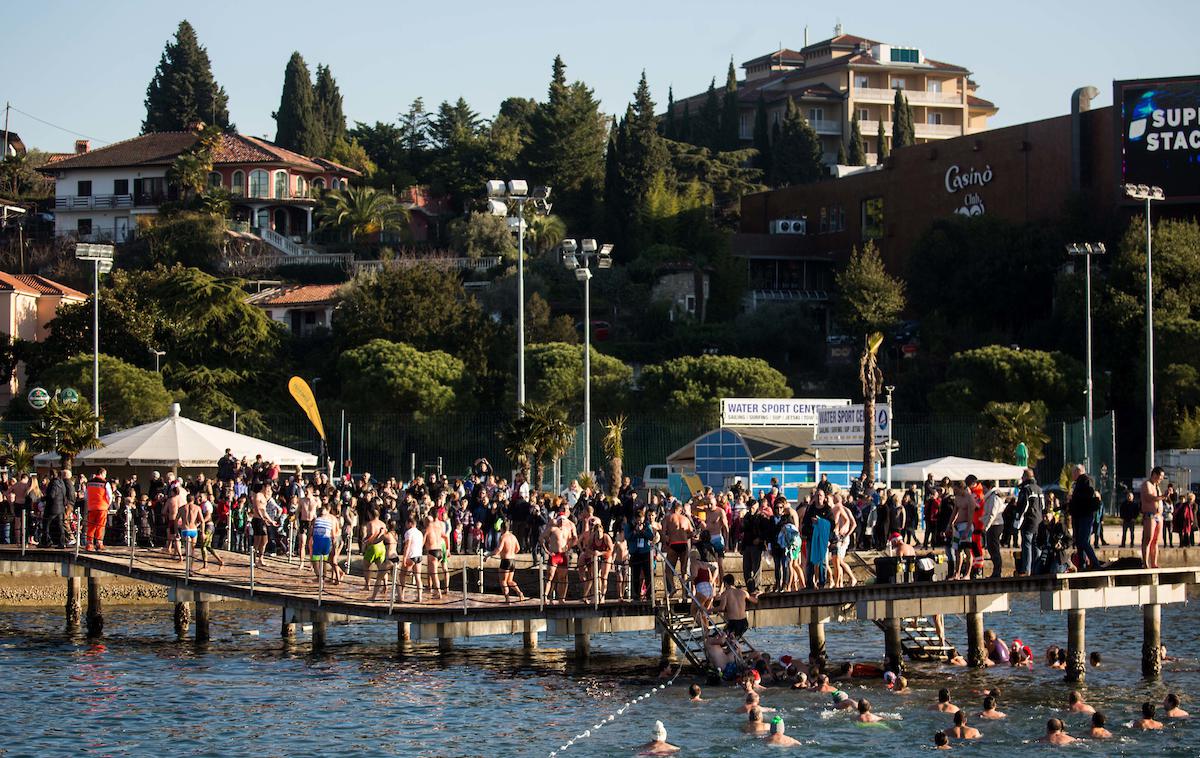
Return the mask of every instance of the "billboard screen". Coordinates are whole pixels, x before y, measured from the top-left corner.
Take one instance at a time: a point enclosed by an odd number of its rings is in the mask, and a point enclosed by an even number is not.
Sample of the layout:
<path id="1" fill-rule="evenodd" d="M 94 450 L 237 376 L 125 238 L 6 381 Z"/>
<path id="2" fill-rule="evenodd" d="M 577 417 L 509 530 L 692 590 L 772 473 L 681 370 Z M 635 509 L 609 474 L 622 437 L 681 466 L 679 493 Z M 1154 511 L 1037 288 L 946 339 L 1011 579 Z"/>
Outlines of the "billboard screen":
<path id="1" fill-rule="evenodd" d="M 1114 103 L 1121 115 L 1120 149 L 1122 182 L 1158 186 L 1163 189 L 1168 201 L 1200 197 L 1200 77 L 1182 77 L 1168 79 L 1114 82 Z"/>

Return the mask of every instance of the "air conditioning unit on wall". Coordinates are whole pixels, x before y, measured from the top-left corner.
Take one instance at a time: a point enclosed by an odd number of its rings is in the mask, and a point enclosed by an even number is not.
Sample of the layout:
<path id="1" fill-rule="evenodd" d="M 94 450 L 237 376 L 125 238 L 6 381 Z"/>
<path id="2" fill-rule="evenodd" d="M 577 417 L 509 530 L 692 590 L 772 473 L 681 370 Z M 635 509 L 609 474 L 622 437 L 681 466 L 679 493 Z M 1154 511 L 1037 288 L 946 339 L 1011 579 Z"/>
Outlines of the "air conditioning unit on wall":
<path id="1" fill-rule="evenodd" d="M 771 234 L 796 234 L 801 235 L 806 234 L 806 219 L 777 219 L 770 222 L 769 228 Z"/>

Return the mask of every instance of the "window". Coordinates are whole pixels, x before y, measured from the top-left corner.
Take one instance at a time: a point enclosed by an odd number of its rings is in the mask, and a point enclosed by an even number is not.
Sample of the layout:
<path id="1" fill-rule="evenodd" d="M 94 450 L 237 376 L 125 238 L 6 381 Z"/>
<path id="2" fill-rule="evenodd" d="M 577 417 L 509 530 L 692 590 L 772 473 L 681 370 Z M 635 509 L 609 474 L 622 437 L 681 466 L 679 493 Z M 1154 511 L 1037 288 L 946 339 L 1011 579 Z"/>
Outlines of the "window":
<path id="1" fill-rule="evenodd" d="M 883 197 L 867 198 L 862 203 L 862 239 L 878 239 L 883 236 L 884 214 Z"/>
<path id="2" fill-rule="evenodd" d="M 927 92 L 936 93 L 942 93 L 942 82 L 939 80 L 927 80 Z"/>
<path id="3" fill-rule="evenodd" d="M 83 197 L 92 196 L 92 182 L 89 180 L 82 180 L 77 182 L 77 195 Z"/>
<path id="4" fill-rule="evenodd" d="M 823 108 L 814 108 L 809 108 L 808 115 L 808 119 L 810 123 L 815 123 L 824 120 Z"/>
<path id="5" fill-rule="evenodd" d="M 282 171 L 276 171 L 274 179 L 274 197 L 279 198 L 286 198 L 289 196 L 288 189 L 288 177 L 286 172 Z"/>
<path id="6" fill-rule="evenodd" d="M 826 233 L 830 231 L 829 226 L 829 220 L 826 206 L 819 209 L 819 233 Z"/>
<path id="7" fill-rule="evenodd" d="M 739 119 L 739 135 L 741 139 L 748 140 L 753 138 L 753 114 L 749 113 L 741 113 Z"/>
<path id="8" fill-rule="evenodd" d="M 686 311 L 690 314 L 695 314 L 696 310 L 696 299 L 694 295 L 687 295 L 686 298 Z"/>
<path id="9" fill-rule="evenodd" d="M 855 88 L 860 88 L 864 89 L 870 87 L 869 78 L 867 75 L 855 75 L 854 80 L 854 84 Z"/>
<path id="10" fill-rule="evenodd" d="M 890 59 L 892 62 L 905 63 L 920 63 L 920 54 L 918 49 L 912 48 L 898 48 L 892 47 L 890 53 Z"/>
<path id="11" fill-rule="evenodd" d="M 296 192 L 298 197 L 306 197 L 306 182 L 304 178 L 299 175 L 296 179 Z"/>
<path id="12" fill-rule="evenodd" d="M 129 179 L 114 179 L 113 184 L 113 195 L 129 195 Z"/>
<path id="13" fill-rule="evenodd" d="M 77 235 L 82 238 L 92 235 L 93 230 L 92 221 L 91 219 L 80 218 L 77 222 Z"/>
<path id="14" fill-rule="evenodd" d="M 322 178 L 318 178 L 313 181 L 312 185 L 314 192 L 322 192 L 325 188 L 325 180 Z"/>
<path id="15" fill-rule="evenodd" d="M 157 205 L 167 200 L 167 192 L 166 181 L 164 177 L 135 178 L 134 185 L 134 199 L 136 205 Z"/>
<path id="16" fill-rule="evenodd" d="M 210 189 L 218 189 L 222 187 L 223 181 L 222 175 L 218 172 L 211 172 L 208 177 L 208 185 Z"/>
<path id="17" fill-rule="evenodd" d="M 829 215 L 829 232 L 839 232 L 845 230 L 845 217 L 844 208 L 838 204 L 830 208 Z"/>
<path id="18" fill-rule="evenodd" d="M 906 79 L 901 77 L 893 77 L 891 81 L 892 83 L 892 89 L 898 89 L 902 90 L 906 89 Z"/>
<path id="19" fill-rule="evenodd" d="M 241 196 L 245 194 L 245 176 L 243 172 L 239 170 L 234 172 L 231 179 L 231 193 L 236 196 Z"/>
<path id="20" fill-rule="evenodd" d="M 865 108 L 858 108 L 857 111 L 857 117 L 860 122 L 870 120 L 870 114 L 869 109 Z"/>
<path id="21" fill-rule="evenodd" d="M 943 122 L 943 115 L 937 112 L 933 112 L 928 114 L 927 119 L 927 123 L 931 125 L 941 125 Z"/>
<path id="22" fill-rule="evenodd" d="M 250 183 L 249 196 L 256 198 L 264 198 L 269 197 L 269 179 L 266 171 L 259 169 L 251 171 L 249 179 Z"/>

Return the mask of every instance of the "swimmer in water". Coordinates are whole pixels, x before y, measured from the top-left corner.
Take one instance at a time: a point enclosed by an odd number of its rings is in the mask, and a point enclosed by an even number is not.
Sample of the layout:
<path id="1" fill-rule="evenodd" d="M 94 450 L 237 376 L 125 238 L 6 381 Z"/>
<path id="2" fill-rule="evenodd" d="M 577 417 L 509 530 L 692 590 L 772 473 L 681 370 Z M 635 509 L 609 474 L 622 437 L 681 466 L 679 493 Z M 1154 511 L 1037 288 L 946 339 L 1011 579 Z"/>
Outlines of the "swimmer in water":
<path id="1" fill-rule="evenodd" d="M 748 720 L 741 728 L 742 733 L 758 735 L 769 731 L 769 725 L 764 722 L 761 708 L 754 706 L 748 713 Z"/>
<path id="2" fill-rule="evenodd" d="M 702 692 L 700 686 L 697 684 L 692 684 L 689 688 L 689 701 L 695 703 L 706 702 L 702 697 Z"/>
<path id="3" fill-rule="evenodd" d="M 957 739 L 968 740 L 978 739 L 983 735 L 976 729 L 967 725 L 967 716 L 965 712 L 960 710 L 954 713 L 954 727 L 947 731 L 949 736 Z"/>
<path id="4" fill-rule="evenodd" d="M 789 747 L 802 744 L 793 738 L 786 736 L 785 731 L 785 723 L 781 717 L 777 716 L 772 721 L 770 725 L 770 734 L 765 741 L 766 744 Z"/>
<path id="5" fill-rule="evenodd" d="M 1068 705 L 1066 710 L 1071 713 L 1078 713 L 1091 714 L 1095 713 L 1095 709 L 1084 701 L 1080 693 L 1073 690 L 1068 694 Z"/>
<path id="6" fill-rule="evenodd" d="M 1186 711 L 1180 708 L 1180 699 L 1178 695 L 1174 693 L 1169 693 L 1164 699 L 1163 705 L 1165 718 L 1187 718 L 1191 715 Z"/>
<path id="7" fill-rule="evenodd" d="M 938 694 L 938 702 L 930 707 L 929 710 L 950 713 L 955 713 L 960 709 L 950 701 L 950 694 L 948 689 L 942 687 Z"/>
<path id="8" fill-rule="evenodd" d="M 1142 717 L 1133 722 L 1133 728 L 1143 730 L 1159 730 L 1163 729 L 1163 724 L 1154 718 L 1156 709 L 1152 702 L 1144 702 L 1142 705 Z"/>
<path id="9" fill-rule="evenodd" d="M 967 662 L 966 661 L 955 648 L 951 648 L 946 654 L 945 664 L 948 665 L 958 667 L 967 667 Z"/>
<path id="10" fill-rule="evenodd" d="M 1089 656 L 1089 661 L 1090 665 L 1094 668 L 1100 668 L 1102 664 L 1102 656 L 1100 652 L 1092 652 Z"/>
<path id="11" fill-rule="evenodd" d="M 847 710 L 857 708 L 858 704 L 846 693 L 840 689 L 830 693 L 833 707 L 838 710 Z"/>
<path id="12" fill-rule="evenodd" d="M 1000 720 L 1006 718 L 1006 714 L 996 709 L 996 701 L 995 697 L 989 695 L 984 697 L 983 702 L 983 710 L 978 715 L 979 718 L 989 720 Z"/>
<path id="13" fill-rule="evenodd" d="M 865 697 L 858 702 L 858 709 L 859 713 L 857 720 L 862 723 L 874 723 L 883 721 L 883 718 L 871 712 L 871 704 Z"/>
<path id="14" fill-rule="evenodd" d="M 1108 739 L 1113 737 L 1112 733 L 1106 729 L 1106 718 L 1104 714 L 1100 712 L 1096 712 L 1092 716 L 1090 732 L 1089 737 L 1095 739 Z"/>
<path id="15" fill-rule="evenodd" d="M 760 703 L 760 697 L 757 692 L 750 691 L 746 694 L 744 703 L 735 710 L 736 713 L 747 713 L 755 707 L 759 707 L 765 712 L 773 712 L 773 709 L 762 707 Z"/>
<path id="16" fill-rule="evenodd" d="M 908 695 L 912 692 L 908 686 L 908 679 L 902 675 L 896 678 L 895 684 L 891 692 L 896 695 Z"/>
<path id="17" fill-rule="evenodd" d="M 816 680 L 816 688 L 819 693 L 830 693 L 836 691 L 837 688 L 830 684 L 829 677 L 824 674 L 819 674 Z"/>
<path id="18" fill-rule="evenodd" d="M 1076 740 L 1065 732 L 1063 722 L 1057 718 L 1052 718 L 1047 721 L 1046 734 L 1037 741 L 1053 745 L 1064 745 L 1072 743 Z"/>
<path id="19" fill-rule="evenodd" d="M 796 676 L 796 680 L 792 685 L 792 689 L 802 690 L 809 688 L 809 682 L 807 674 L 803 672 L 799 672 Z"/>
<path id="20" fill-rule="evenodd" d="M 667 735 L 665 727 L 661 721 L 656 721 L 652 735 L 654 739 L 642 746 L 642 751 L 639 755 L 667 755 L 679 752 L 680 748 L 667 742 Z"/>
<path id="21" fill-rule="evenodd" d="M 948 737 L 945 731 L 939 731 L 934 733 L 933 738 L 935 749 L 940 750 L 951 750 Z"/>

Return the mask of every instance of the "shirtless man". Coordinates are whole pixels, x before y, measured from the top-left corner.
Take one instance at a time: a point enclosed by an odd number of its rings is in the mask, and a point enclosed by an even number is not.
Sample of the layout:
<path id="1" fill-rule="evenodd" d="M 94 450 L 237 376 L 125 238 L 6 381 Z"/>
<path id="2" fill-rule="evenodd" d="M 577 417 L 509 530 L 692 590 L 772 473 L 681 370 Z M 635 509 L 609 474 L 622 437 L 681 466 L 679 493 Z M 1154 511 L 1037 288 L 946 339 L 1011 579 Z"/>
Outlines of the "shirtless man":
<path id="1" fill-rule="evenodd" d="M 515 559 L 521 548 L 516 537 L 510 530 L 510 522 L 506 519 L 502 519 L 501 533 L 496 550 L 493 555 L 499 559 L 500 569 L 500 584 L 506 603 L 510 603 L 510 589 L 515 591 L 519 602 L 525 601 L 525 597 L 514 579 Z"/>
<path id="2" fill-rule="evenodd" d="M 387 533 L 387 526 L 379 518 L 377 507 L 371 506 L 366 513 L 367 521 L 362 531 L 363 570 L 364 576 L 364 591 L 370 590 L 372 570 L 378 571 L 380 580 L 386 575 L 387 550 L 384 539 Z"/>
<path id="3" fill-rule="evenodd" d="M 828 675 L 822 673 L 817 676 L 815 682 L 815 687 L 817 692 L 825 694 L 831 693 L 837 690 L 837 687 L 831 684 Z"/>
<path id="4" fill-rule="evenodd" d="M 857 521 L 851 512 L 844 504 L 840 494 L 834 494 L 831 499 L 832 503 L 831 509 L 834 517 L 834 532 L 836 548 L 833 559 L 833 584 L 837 587 L 847 585 L 852 587 L 857 584 L 857 580 L 852 570 L 844 559 L 849 546 L 851 536 L 857 529 Z M 817 495 L 818 504 L 825 496 L 824 491 L 818 490 Z"/>
<path id="5" fill-rule="evenodd" d="M 1066 709 L 1068 713 L 1076 713 L 1091 714 L 1095 713 L 1095 709 L 1084 701 L 1080 692 L 1076 691 L 1071 691 L 1068 696 L 1068 705 Z"/>
<path id="6" fill-rule="evenodd" d="M 746 602 L 757 604 L 758 600 L 757 595 L 748 592 L 743 588 L 734 586 L 734 575 L 726 574 L 723 579 L 724 589 L 716 603 L 716 609 L 725 618 L 727 631 L 737 637 L 743 637 L 750 627 L 746 614 Z"/>
<path id="7" fill-rule="evenodd" d="M 613 546 L 611 558 L 612 564 L 618 580 L 618 599 L 623 603 L 626 599 L 626 590 L 629 582 L 630 566 L 630 557 L 628 545 L 625 535 L 624 529 L 617 529 Z"/>
<path id="8" fill-rule="evenodd" d="M 1106 717 L 1102 712 L 1097 712 L 1092 715 L 1091 726 L 1089 736 L 1094 739 L 1108 739 L 1113 737 L 1112 733 L 1106 728 Z"/>
<path id="9" fill-rule="evenodd" d="M 167 529 L 167 545 L 166 552 L 177 560 L 182 560 L 182 554 L 180 548 L 180 536 L 179 517 L 183 502 L 182 487 L 180 483 L 174 479 L 174 472 L 168 472 L 167 478 L 168 484 L 168 493 L 163 505 L 163 516 Z"/>
<path id="10" fill-rule="evenodd" d="M 883 721 L 883 718 L 871 712 L 871 703 L 865 698 L 859 700 L 857 708 L 859 713 L 857 721 L 863 723 L 873 723 Z"/>
<path id="11" fill-rule="evenodd" d="M 601 522 L 597 519 L 592 526 L 592 549 L 596 557 L 597 573 L 596 580 L 598 584 L 597 592 L 600 604 L 604 602 L 607 594 L 608 579 L 612 566 L 613 560 L 614 544 L 612 536 L 605 531 Z"/>
<path id="12" fill-rule="evenodd" d="M 717 671 L 722 672 L 729 663 L 736 663 L 735 657 L 726 649 L 725 639 L 724 635 L 717 634 L 704 639 L 706 657 Z"/>
<path id="13" fill-rule="evenodd" d="M 404 603 L 404 595 L 407 585 L 407 579 L 409 574 L 413 575 L 416 592 L 416 600 L 421 600 L 421 560 L 423 556 L 424 536 L 420 530 L 416 528 L 416 522 L 413 516 L 408 516 L 406 523 L 406 530 L 402 538 L 402 547 L 401 566 L 399 584 L 399 602 Z"/>
<path id="14" fill-rule="evenodd" d="M 565 525 L 571 523 L 563 516 L 558 516 L 551 519 L 541 537 L 541 543 L 549 556 L 550 572 L 547 582 L 550 594 L 548 600 L 552 601 L 556 596 L 560 604 L 566 603 L 569 566 L 569 551 L 573 546 L 573 527 L 569 532 Z"/>
<path id="15" fill-rule="evenodd" d="M 1143 482 L 1140 491 L 1140 500 L 1143 523 L 1141 551 L 1144 568 L 1158 569 L 1158 544 L 1161 539 L 1163 526 L 1162 501 L 1167 497 L 1162 494 L 1159 485 L 1164 477 L 1164 468 L 1155 466 L 1150 473 L 1150 477 Z"/>
<path id="16" fill-rule="evenodd" d="M 1169 693 L 1164 699 L 1163 705 L 1165 718 L 1187 718 L 1191 715 L 1180 707 L 1180 699 L 1178 695 L 1174 693 Z"/>
<path id="17" fill-rule="evenodd" d="M 299 571 L 303 571 L 305 560 L 305 552 L 313 521 L 316 517 L 316 509 L 320 502 L 312 488 L 308 488 L 298 501 L 297 510 L 299 553 Z"/>
<path id="18" fill-rule="evenodd" d="M 254 492 L 251 499 L 251 522 L 253 541 L 253 547 L 257 561 L 263 561 L 268 538 L 267 526 L 278 527 L 278 524 L 271 520 L 267 512 L 267 495 L 264 487 Z"/>
<path id="19" fill-rule="evenodd" d="M 775 710 L 762 707 L 760 701 L 760 695 L 754 691 L 748 691 L 744 698 L 744 703 L 735 709 L 735 713 L 748 713 L 755 709 L 762 711 L 772 711 Z"/>
<path id="20" fill-rule="evenodd" d="M 443 522 L 431 515 L 426 518 L 424 524 L 425 529 L 423 541 L 423 548 L 427 563 L 428 577 L 428 588 L 431 594 L 431 599 L 440 599 L 443 591 L 442 580 L 438 567 L 438 562 L 445 560 L 447 549 L 447 537 Z M 448 581 L 445 590 L 448 594 Z"/>
<path id="21" fill-rule="evenodd" d="M 956 540 L 959 546 L 958 558 L 954 573 L 953 579 L 970 579 L 974 550 L 973 536 L 974 530 L 974 516 L 977 503 L 973 494 L 961 482 L 956 482 L 954 486 L 954 507 L 952 525 L 955 534 L 950 538 Z"/>
<path id="22" fill-rule="evenodd" d="M 723 561 L 729 540 L 729 521 L 723 504 L 719 501 L 711 504 L 705 513 L 704 529 L 711 535 L 711 542 L 717 554 L 718 574 L 723 574 Z"/>
<path id="23" fill-rule="evenodd" d="M 180 527 L 185 555 L 195 558 L 194 551 L 200 535 L 200 531 L 203 527 L 203 516 L 200 506 L 194 502 L 192 496 L 188 495 L 179 517 Z"/>
<path id="24" fill-rule="evenodd" d="M 965 711 L 960 710 L 954 713 L 954 726 L 946 732 L 951 737 L 965 740 L 980 739 L 981 733 L 976 729 L 967 725 L 967 715 Z"/>
<path id="25" fill-rule="evenodd" d="M 1145 731 L 1150 730 L 1159 730 L 1163 729 L 1163 723 L 1154 719 L 1156 709 L 1153 703 L 1149 702 L 1144 702 L 1141 708 L 1142 714 L 1141 718 L 1133 721 L 1133 728 Z"/>
<path id="26" fill-rule="evenodd" d="M 942 687 L 938 694 L 938 702 L 930 707 L 929 710 L 947 713 L 957 713 L 960 709 L 950 701 L 950 693 L 948 689 Z"/>
<path id="27" fill-rule="evenodd" d="M 769 727 L 763 720 L 762 708 L 754 705 L 748 712 L 748 722 L 742 725 L 741 729 L 742 733 L 758 735 L 768 731 Z"/>
<path id="28" fill-rule="evenodd" d="M 1065 732 L 1063 723 L 1060 719 L 1052 718 L 1047 721 L 1046 734 L 1037 741 L 1058 746 L 1072 743 L 1076 740 Z"/>
<path id="29" fill-rule="evenodd" d="M 206 493 L 202 492 L 197 495 L 197 504 L 200 509 L 202 520 L 200 534 L 198 539 L 202 568 L 207 570 L 207 558 L 210 553 L 217 563 L 217 571 L 224 567 L 224 561 L 213 547 L 213 540 L 215 532 L 215 524 L 213 518 L 214 506 Z"/>
<path id="30" fill-rule="evenodd" d="M 674 575 L 670 572 L 665 575 L 666 589 L 668 597 L 674 596 L 674 576 L 684 576 L 684 562 L 689 552 L 690 542 L 693 532 L 692 520 L 683 513 L 683 505 L 679 502 L 674 502 L 671 513 L 663 520 L 663 540 L 667 547 L 667 562 L 675 568 Z M 684 590 L 681 586 L 681 596 Z"/>
<path id="31" fill-rule="evenodd" d="M 770 729 L 770 733 L 764 742 L 765 744 L 788 747 L 797 746 L 801 744 L 798 740 L 790 737 L 785 734 L 785 724 L 782 717 L 777 716 L 771 720 Z"/>
<path id="32" fill-rule="evenodd" d="M 648 743 L 642 746 L 643 749 L 640 755 L 667 755 L 679 752 L 680 748 L 667 742 L 667 736 L 665 727 L 661 721 L 656 721 L 652 740 Z"/>
<path id="33" fill-rule="evenodd" d="M 693 683 L 693 684 L 689 686 L 689 702 L 697 703 L 708 702 L 702 698 L 702 690 L 698 684 Z"/>
<path id="34" fill-rule="evenodd" d="M 1006 718 L 1006 714 L 996 709 L 996 700 L 993 696 L 989 695 L 984 697 L 983 702 L 983 710 L 978 715 L 979 718 L 987 720 L 1000 720 Z"/>

